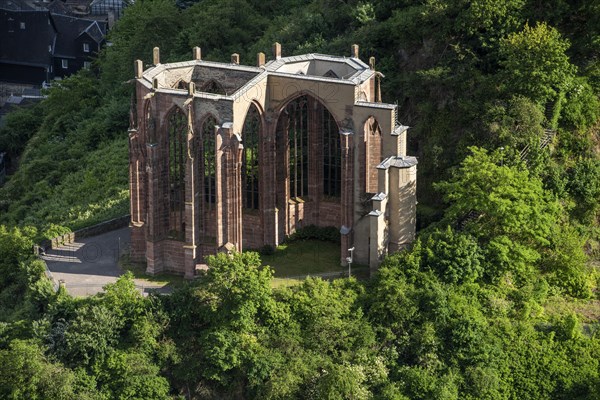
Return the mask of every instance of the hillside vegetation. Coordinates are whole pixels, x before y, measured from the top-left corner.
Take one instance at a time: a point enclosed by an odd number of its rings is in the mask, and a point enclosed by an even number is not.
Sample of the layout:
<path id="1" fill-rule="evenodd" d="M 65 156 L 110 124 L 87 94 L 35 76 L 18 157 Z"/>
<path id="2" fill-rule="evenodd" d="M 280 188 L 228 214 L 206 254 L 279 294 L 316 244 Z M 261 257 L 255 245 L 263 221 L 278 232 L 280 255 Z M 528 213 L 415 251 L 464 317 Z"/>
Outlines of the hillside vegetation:
<path id="1" fill-rule="evenodd" d="M 445 399 L 600 399 L 600 356 L 598 280 L 600 180 L 599 135 L 600 101 L 600 7 L 595 0 L 420 1 L 246 0 L 143 0 L 132 4 L 110 34 L 111 45 L 105 48 L 90 71 L 84 71 L 54 86 L 43 103 L 11 114 L 0 132 L 0 148 L 6 148 L 13 160 L 20 156 L 18 170 L 0 190 L 0 314 L 0 388 L 0 397 L 10 399 Z M 162 62 L 189 59 L 192 46 L 201 46 L 204 59 L 224 61 L 235 51 L 249 64 L 259 50 L 268 54 L 274 41 L 282 43 L 285 55 L 313 52 L 347 54 L 351 43 L 360 43 L 363 60 L 374 55 L 383 74 L 384 101 L 399 103 L 401 122 L 410 126 L 409 153 L 419 156 L 419 236 L 411 248 L 387 258 L 371 281 L 310 279 L 291 288 L 271 289 L 272 271 L 253 253 L 212 257 L 208 273 L 169 296 L 140 296 L 128 275 L 98 296 L 75 300 L 61 290 L 56 294 L 43 276 L 43 266 L 29 254 L 34 240 L 128 213 L 127 126 L 134 58 L 150 64 L 153 46 L 160 46 Z"/>

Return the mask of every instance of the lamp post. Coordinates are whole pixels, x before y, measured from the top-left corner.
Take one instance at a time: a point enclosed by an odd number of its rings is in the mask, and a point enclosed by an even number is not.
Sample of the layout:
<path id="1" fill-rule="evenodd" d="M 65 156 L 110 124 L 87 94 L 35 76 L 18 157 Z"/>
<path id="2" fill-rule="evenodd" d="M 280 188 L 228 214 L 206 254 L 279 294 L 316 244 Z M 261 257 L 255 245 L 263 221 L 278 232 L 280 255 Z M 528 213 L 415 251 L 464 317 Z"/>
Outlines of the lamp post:
<path id="1" fill-rule="evenodd" d="M 504 147 L 500 147 L 500 149 L 499 149 L 501 152 L 501 166 L 503 166 L 503 161 L 504 151 Z"/>
<path id="2" fill-rule="evenodd" d="M 348 276 L 350 279 L 351 273 L 351 265 L 353 261 L 353 252 L 355 249 L 355 247 L 351 247 L 353 248 L 348 249 L 348 251 L 350 254 L 350 256 L 346 258 L 346 260 L 348 264 Z"/>

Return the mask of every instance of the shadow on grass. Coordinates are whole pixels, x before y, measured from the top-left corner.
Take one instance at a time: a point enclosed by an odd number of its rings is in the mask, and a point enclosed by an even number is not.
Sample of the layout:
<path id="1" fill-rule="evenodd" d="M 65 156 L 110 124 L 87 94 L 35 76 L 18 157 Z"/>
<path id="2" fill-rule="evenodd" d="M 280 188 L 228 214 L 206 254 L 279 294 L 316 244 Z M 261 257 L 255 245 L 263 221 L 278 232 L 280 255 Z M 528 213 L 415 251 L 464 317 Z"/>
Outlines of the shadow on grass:
<path id="1" fill-rule="evenodd" d="M 275 277 L 287 277 L 341 271 L 345 270 L 340 265 L 340 248 L 339 244 L 314 240 L 305 240 L 288 243 L 278 246 L 273 255 L 261 255 L 263 265 L 268 265 L 273 268 Z"/>

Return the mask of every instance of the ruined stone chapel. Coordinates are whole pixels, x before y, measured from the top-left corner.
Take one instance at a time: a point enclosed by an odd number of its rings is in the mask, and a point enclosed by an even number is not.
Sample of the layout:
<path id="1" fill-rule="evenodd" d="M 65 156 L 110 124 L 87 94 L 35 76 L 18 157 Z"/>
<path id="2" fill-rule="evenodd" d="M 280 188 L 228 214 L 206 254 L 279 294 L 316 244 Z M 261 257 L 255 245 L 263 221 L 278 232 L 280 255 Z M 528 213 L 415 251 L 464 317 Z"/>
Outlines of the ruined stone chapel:
<path id="1" fill-rule="evenodd" d="M 416 158 L 406 155 L 407 128 L 397 121 L 397 105 L 382 103 L 379 83 L 383 75 L 375 69 L 375 60 L 371 57 L 369 66 L 359 59 L 358 45 L 353 45 L 350 57 L 315 54 L 281 57 L 281 45 L 275 43 L 273 60 L 266 62 L 264 53 L 258 53 L 256 66 L 239 65 L 239 55 L 233 54 L 229 63 L 202 60 L 200 48 L 194 48 L 192 61 L 160 64 L 159 48 L 154 48 L 153 65 L 145 70 L 141 61 L 135 61 L 135 92 L 129 136 L 130 148 L 131 260 L 147 262 L 147 273 L 174 272 L 192 278 L 197 268 L 202 268 L 205 256 L 221 251 L 257 249 L 265 245 L 277 246 L 297 229 L 311 224 L 336 227 L 341 232 L 340 263 L 345 266 L 352 250 L 353 262 L 376 268 L 384 256 L 410 243 L 415 235 L 416 198 Z"/>

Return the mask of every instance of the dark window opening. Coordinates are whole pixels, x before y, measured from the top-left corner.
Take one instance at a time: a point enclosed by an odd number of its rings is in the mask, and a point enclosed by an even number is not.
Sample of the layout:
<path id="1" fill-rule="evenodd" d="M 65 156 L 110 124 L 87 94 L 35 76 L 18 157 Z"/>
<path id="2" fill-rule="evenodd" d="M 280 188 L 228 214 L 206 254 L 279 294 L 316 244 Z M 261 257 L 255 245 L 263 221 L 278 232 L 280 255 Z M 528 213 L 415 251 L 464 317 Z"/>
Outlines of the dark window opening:
<path id="1" fill-rule="evenodd" d="M 322 107 L 322 132 L 324 140 L 323 167 L 323 195 L 333 197 L 341 197 L 341 148 L 339 128 L 334 118 L 325 107 Z"/>
<path id="2" fill-rule="evenodd" d="M 290 198 L 300 198 L 308 196 L 308 100 L 306 96 L 302 96 L 288 104 L 285 111 L 288 119 L 288 126 L 289 172 L 290 176 L 289 181 L 290 185 L 289 194 Z"/>
<path id="3" fill-rule="evenodd" d="M 257 107 L 252 105 L 249 110 L 244 123 L 242 134 L 242 138 L 244 145 L 242 162 L 243 207 L 250 209 L 259 209 L 259 137 L 261 126 L 260 116 Z"/>
<path id="4" fill-rule="evenodd" d="M 339 78 L 339 76 L 332 70 L 328 70 L 324 75 L 324 77 L 335 78 Z"/>
<path id="5" fill-rule="evenodd" d="M 216 119 L 210 115 L 204 122 L 202 126 L 202 152 L 203 158 L 202 162 L 203 168 L 203 186 L 204 200 L 207 205 L 207 209 L 211 210 L 216 198 L 216 177 L 215 134 L 215 127 L 217 123 Z"/>
<path id="6" fill-rule="evenodd" d="M 187 146 L 187 119 L 184 113 L 179 109 L 177 109 L 169 115 L 168 124 L 169 160 L 169 237 L 179 240 L 185 240 L 185 177 Z"/>
<path id="7" fill-rule="evenodd" d="M 214 80 L 210 80 L 202 85 L 199 90 L 201 92 L 210 93 L 215 94 L 226 95 L 226 93 L 222 85 L 217 82 Z"/>

